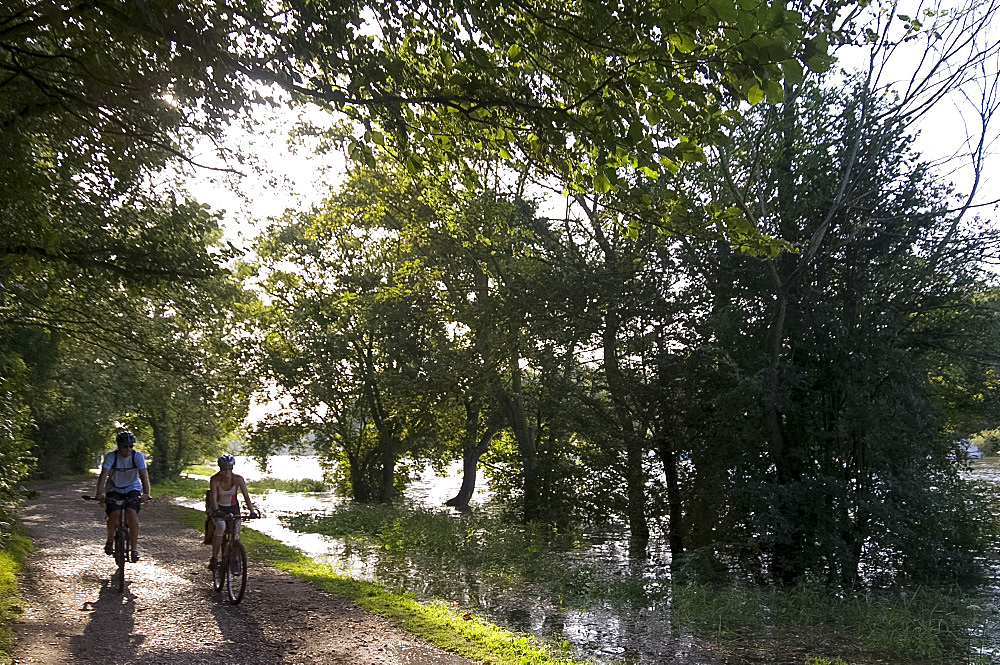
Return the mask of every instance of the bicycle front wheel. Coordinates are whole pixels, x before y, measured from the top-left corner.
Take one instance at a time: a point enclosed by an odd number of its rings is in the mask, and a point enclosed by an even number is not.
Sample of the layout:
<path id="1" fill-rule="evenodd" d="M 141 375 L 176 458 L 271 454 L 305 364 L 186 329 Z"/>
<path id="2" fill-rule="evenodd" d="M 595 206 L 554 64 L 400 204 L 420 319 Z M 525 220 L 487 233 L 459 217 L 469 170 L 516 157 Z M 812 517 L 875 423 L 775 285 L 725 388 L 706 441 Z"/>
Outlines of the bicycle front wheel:
<path id="1" fill-rule="evenodd" d="M 239 541 L 234 541 L 231 545 L 229 559 L 226 574 L 226 579 L 227 593 L 230 600 L 233 604 L 238 604 L 242 599 L 245 591 L 247 579 L 247 563 L 245 549 Z"/>
<path id="2" fill-rule="evenodd" d="M 125 569 L 127 558 L 127 535 L 123 529 L 118 529 L 115 534 L 114 549 L 114 558 L 117 565 L 117 569 L 113 577 L 112 583 L 119 593 L 124 592 L 125 573 Z"/>

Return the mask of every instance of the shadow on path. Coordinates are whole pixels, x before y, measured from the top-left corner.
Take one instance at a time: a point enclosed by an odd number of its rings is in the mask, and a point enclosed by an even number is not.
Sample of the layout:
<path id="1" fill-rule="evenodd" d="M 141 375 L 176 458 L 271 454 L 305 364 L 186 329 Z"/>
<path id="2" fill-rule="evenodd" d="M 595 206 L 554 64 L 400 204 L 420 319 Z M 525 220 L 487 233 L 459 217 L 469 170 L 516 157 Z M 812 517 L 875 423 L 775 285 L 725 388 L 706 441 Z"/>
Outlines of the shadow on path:
<path id="1" fill-rule="evenodd" d="M 95 601 L 87 601 L 83 603 L 82 611 L 89 612 L 89 618 L 82 634 L 71 638 L 72 652 L 76 663 L 135 663 L 140 648 L 145 639 L 144 635 L 134 634 L 135 620 L 135 596 L 130 592 L 128 582 L 124 593 L 120 593 L 112 587 L 110 580 L 106 580 L 102 585 Z"/>

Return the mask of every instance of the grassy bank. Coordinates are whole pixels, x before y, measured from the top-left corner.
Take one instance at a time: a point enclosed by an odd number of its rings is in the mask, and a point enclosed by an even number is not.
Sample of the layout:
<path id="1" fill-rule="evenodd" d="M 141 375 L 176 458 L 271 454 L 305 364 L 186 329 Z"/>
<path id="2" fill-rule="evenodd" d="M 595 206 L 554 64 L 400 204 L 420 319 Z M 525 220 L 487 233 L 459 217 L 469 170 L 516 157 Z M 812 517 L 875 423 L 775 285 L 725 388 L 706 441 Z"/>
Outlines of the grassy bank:
<path id="1" fill-rule="evenodd" d="M 328 490 L 327 486 L 321 481 L 309 479 L 293 480 L 285 480 L 268 478 L 247 482 L 248 491 L 252 494 L 261 493 L 267 490 L 277 490 L 289 492 L 323 492 Z M 204 480 L 182 477 L 165 481 L 158 484 L 161 490 L 175 496 L 185 496 L 191 498 L 197 498 L 203 496 L 207 486 Z M 189 467 L 184 472 L 196 475 L 210 476 L 219 470 L 206 467 L 203 474 L 200 467 Z"/>
<path id="2" fill-rule="evenodd" d="M 0 534 L 0 663 L 12 663 L 13 638 L 11 624 L 19 617 L 22 610 L 18 579 L 26 558 L 31 549 L 31 541 L 17 530 Z"/>
<path id="3" fill-rule="evenodd" d="M 416 601 L 411 594 L 387 591 L 381 585 L 353 579 L 337 572 L 327 565 L 317 563 L 297 550 L 251 529 L 244 529 L 242 540 L 251 559 L 274 567 L 306 580 L 320 588 L 350 600 L 374 613 L 387 618 L 411 633 L 449 651 L 481 662 L 509 665 L 585 665 L 580 661 L 574 661 L 567 652 L 542 644 L 530 636 L 513 633 L 475 617 L 454 610 L 442 604 L 423 604 Z M 205 515 L 199 511 L 177 507 L 179 519 L 193 528 L 201 530 Z"/>

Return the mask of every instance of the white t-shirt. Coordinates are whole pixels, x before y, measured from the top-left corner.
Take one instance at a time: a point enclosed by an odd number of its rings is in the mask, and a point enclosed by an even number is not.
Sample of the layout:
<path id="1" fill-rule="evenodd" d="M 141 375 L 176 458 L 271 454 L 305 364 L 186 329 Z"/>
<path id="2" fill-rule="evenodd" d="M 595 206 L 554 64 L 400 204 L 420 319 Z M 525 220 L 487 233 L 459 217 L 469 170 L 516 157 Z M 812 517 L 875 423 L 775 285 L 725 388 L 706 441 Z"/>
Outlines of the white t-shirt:
<path id="1" fill-rule="evenodd" d="M 103 461 L 102 468 L 110 471 L 105 491 L 115 491 L 126 493 L 133 490 L 142 491 L 142 486 L 138 470 L 147 468 L 144 457 L 140 451 L 133 451 L 125 458 L 118 457 L 117 449 L 106 454 Z"/>

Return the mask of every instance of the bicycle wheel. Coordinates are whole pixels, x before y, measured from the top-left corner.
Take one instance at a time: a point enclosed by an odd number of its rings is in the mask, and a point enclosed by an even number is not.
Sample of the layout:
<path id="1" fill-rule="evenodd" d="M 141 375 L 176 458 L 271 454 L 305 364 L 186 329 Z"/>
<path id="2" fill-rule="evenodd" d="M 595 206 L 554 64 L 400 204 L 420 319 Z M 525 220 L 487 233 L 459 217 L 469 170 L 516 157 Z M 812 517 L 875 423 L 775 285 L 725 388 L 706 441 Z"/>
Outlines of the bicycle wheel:
<path id="1" fill-rule="evenodd" d="M 247 580 L 247 562 L 244 548 L 239 541 L 234 541 L 231 545 L 228 566 L 226 572 L 226 582 L 228 597 L 233 604 L 237 604 L 241 601 L 244 594 Z"/>
<path id="2" fill-rule="evenodd" d="M 117 569 L 112 581 L 118 592 L 124 592 L 125 570 L 127 555 L 127 534 L 125 529 L 118 528 L 115 533 L 114 550 L 114 558 L 117 565 Z"/>
<path id="3" fill-rule="evenodd" d="M 229 550 L 228 544 L 224 542 L 220 550 L 220 556 L 212 573 L 213 579 L 213 587 L 216 592 L 221 591 L 225 583 L 226 577 L 225 573 L 228 568 Z"/>

